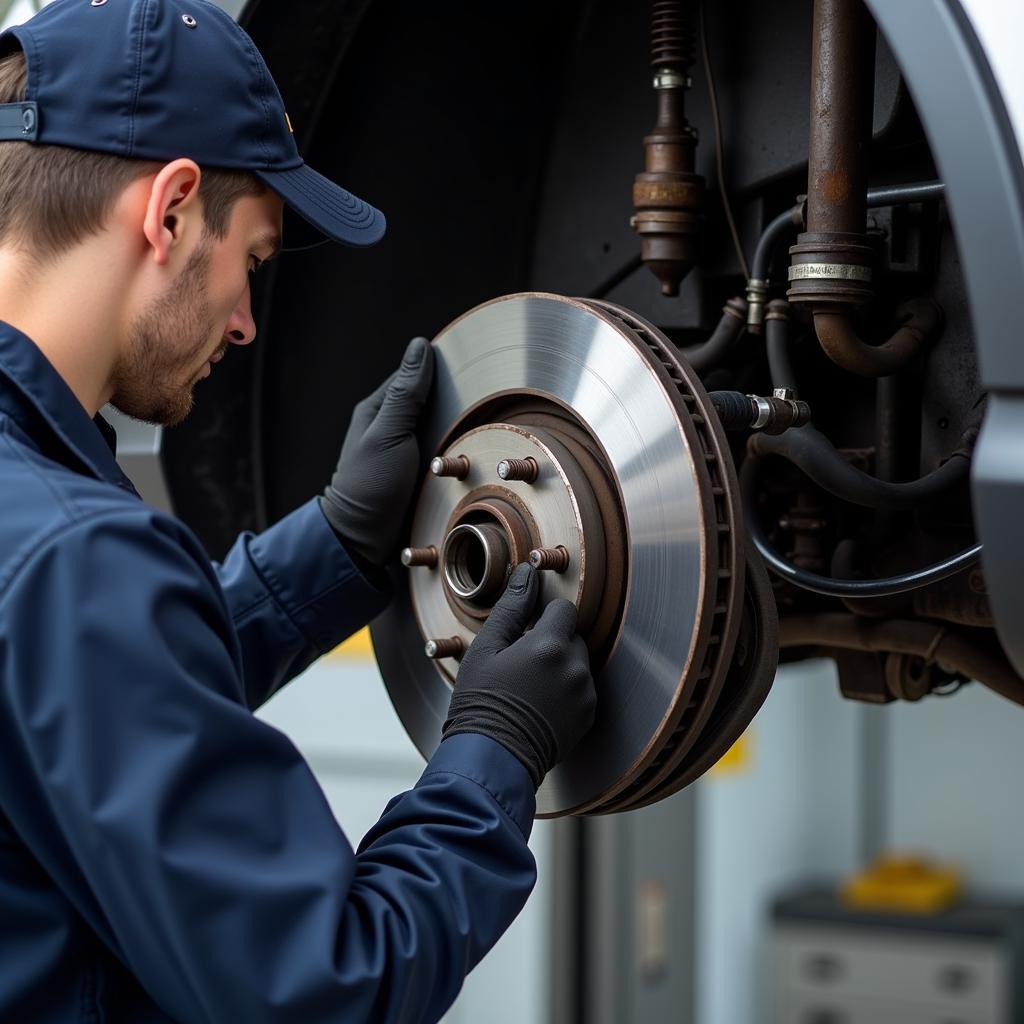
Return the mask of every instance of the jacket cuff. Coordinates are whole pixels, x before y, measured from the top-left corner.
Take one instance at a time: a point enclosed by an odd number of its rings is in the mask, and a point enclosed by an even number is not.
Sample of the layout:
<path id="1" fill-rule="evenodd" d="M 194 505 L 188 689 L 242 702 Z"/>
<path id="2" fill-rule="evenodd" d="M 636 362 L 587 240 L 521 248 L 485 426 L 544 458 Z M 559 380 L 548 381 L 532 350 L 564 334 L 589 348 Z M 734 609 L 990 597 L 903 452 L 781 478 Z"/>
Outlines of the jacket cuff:
<path id="1" fill-rule="evenodd" d="M 322 513 L 337 541 L 345 550 L 349 558 L 358 571 L 371 586 L 380 591 L 387 594 L 391 594 L 391 584 L 386 569 L 374 565 L 356 551 L 353 546 L 333 524 L 327 511 L 325 500 L 322 495 L 318 500 Z"/>
<path id="2" fill-rule="evenodd" d="M 266 585 L 308 642 L 322 652 L 328 651 L 366 624 L 384 609 L 390 597 L 385 585 L 377 585 L 360 572 L 322 513 L 317 499 L 311 499 L 286 517 L 276 526 L 253 538 L 250 544 L 250 554 Z M 293 580 L 301 580 L 301 592 L 293 588 Z"/>
<path id="3" fill-rule="evenodd" d="M 505 813 L 515 822 L 525 839 L 529 839 L 536 810 L 535 791 L 529 772 L 516 757 L 491 738 L 477 734 L 459 734 L 443 740 L 429 761 L 420 781 L 437 774 L 457 775 L 472 781 L 488 792 Z"/>

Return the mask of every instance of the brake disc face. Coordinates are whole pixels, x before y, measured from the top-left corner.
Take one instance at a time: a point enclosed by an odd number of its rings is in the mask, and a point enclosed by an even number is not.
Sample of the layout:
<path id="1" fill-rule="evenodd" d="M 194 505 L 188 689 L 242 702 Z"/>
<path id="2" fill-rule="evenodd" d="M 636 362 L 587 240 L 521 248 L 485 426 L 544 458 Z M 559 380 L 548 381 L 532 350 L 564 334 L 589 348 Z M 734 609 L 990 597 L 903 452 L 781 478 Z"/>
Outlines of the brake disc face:
<path id="1" fill-rule="evenodd" d="M 714 746 L 706 729 L 725 682 L 744 611 L 745 573 L 735 476 L 725 439 L 701 383 L 658 331 L 627 311 L 605 304 L 536 293 L 510 296 L 475 308 L 435 338 L 436 386 L 420 439 L 435 465 L 421 485 L 411 529 L 409 567 L 395 571 L 397 598 L 373 626 L 374 646 L 383 677 L 402 722 L 424 757 L 437 748 L 461 654 L 484 623 L 513 566 L 534 556 L 542 565 L 540 606 L 557 596 L 573 600 L 579 609 L 579 630 L 588 643 L 599 696 L 596 725 L 569 757 L 549 774 L 537 795 L 540 816 L 613 810 L 656 800 L 693 772 L 687 755 Z"/>

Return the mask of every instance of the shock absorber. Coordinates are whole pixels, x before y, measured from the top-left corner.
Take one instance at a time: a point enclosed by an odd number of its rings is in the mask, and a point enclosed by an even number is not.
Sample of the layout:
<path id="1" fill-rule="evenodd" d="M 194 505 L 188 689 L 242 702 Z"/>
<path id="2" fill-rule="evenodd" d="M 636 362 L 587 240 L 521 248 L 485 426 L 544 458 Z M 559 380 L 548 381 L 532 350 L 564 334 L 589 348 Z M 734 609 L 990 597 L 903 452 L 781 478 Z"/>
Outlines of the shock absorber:
<path id="1" fill-rule="evenodd" d="M 663 295 L 678 295 L 680 283 L 696 261 L 696 236 L 700 226 L 705 179 L 694 173 L 697 132 L 685 117 L 685 94 L 691 83 L 690 69 L 694 61 L 696 44 L 695 17 L 695 0 L 654 0 L 652 21 L 652 62 L 657 103 L 657 119 L 653 130 L 645 138 L 645 170 L 636 176 L 633 191 L 635 213 L 630 223 L 641 237 L 641 259 L 659 279 Z"/>

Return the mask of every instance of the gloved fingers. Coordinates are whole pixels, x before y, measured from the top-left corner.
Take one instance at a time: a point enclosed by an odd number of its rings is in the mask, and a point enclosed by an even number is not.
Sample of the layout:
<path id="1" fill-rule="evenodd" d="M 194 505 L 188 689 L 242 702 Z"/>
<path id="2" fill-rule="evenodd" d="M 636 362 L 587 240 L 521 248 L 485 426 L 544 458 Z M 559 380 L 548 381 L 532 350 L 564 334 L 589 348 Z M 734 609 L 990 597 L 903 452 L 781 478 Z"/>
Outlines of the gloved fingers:
<path id="1" fill-rule="evenodd" d="M 576 634 L 571 641 L 570 645 L 578 660 L 590 667 L 590 653 L 586 643 L 580 635 Z"/>
<path id="2" fill-rule="evenodd" d="M 578 618 L 577 606 L 570 601 L 563 598 L 558 598 L 551 601 L 544 610 L 533 631 L 538 637 L 545 636 L 551 636 L 569 642 L 575 637 Z"/>
<path id="3" fill-rule="evenodd" d="M 475 641 L 473 646 L 487 653 L 496 653 L 508 647 L 522 636 L 530 620 L 536 603 L 538 592 L 537 572 L 527 563 L 520 563 L 513 572 L 505 592 L 495 605 Z"/>
<path id="4" fill-rule="evenodd" d="M 433 380 L 434 364 L 434 349 L 424 337 L 413 338 L 407 348 L 400 367 L 389 381 L 377 416 L 376 425 L 391 434 L 410 434 L 415 430 L 423 407 L 429 395 Z"/>
<path id="5" fill-rule="evenodd" d="M 593 724 L 597 703 L 597 694 L 594 680 L 591 669 L 590 653 L 583 638 L 577 634 L 570 643 L 577 668 L 577 677 L 579 684 L 583 689 L 584 716 L 589 720 L 588 728 Z"/>
<path id="6" fill-rule="evenodd" d="M 376 418 L 390 386 L 400 372 L 396 370 L 385 379 L 372 394 L 361 400 L 355 407 L 352 417 L 349 432 L 354 437 L 361 438 Z"/>

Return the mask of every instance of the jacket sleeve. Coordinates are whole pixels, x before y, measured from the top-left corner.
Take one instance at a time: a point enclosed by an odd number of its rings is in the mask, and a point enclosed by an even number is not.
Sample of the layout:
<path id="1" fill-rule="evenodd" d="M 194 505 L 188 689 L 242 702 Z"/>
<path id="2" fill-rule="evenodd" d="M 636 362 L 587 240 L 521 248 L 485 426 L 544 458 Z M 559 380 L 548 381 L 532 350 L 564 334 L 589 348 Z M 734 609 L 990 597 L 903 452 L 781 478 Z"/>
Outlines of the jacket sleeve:
<path id="1" fill-rule="evenodd" d="M 289 740 L 244 708 L 241 663 L 222 596 L 198 545 L 173 521 L 145 508 L 76 524 L 41 548 L 0 593 L 0 795 L 14 827 L 84 918 L 171 1018 L 192 1022 L 244 1021 L 248 1024 L 436 1021 L 451 1003 L 466 975 L 519 912 L 536 878 L 527 839 L 535 809 L 528 774 L 513 756 L 483 736 L 457 736 L 442 743 L 415 788 L 393 800 L 356 855 L 338 827 L 312 774 Z"/>
<path id="2" fill-rule="evenodd" d="M 242 533 L 221 564 L 213 563 L 240 642 L 248 707 L 255 709 L 304 668 L 365 625 L 385 607 L 389 595 L 364 577 L 333 532 L 314 498 L 261 534 Z"/>

